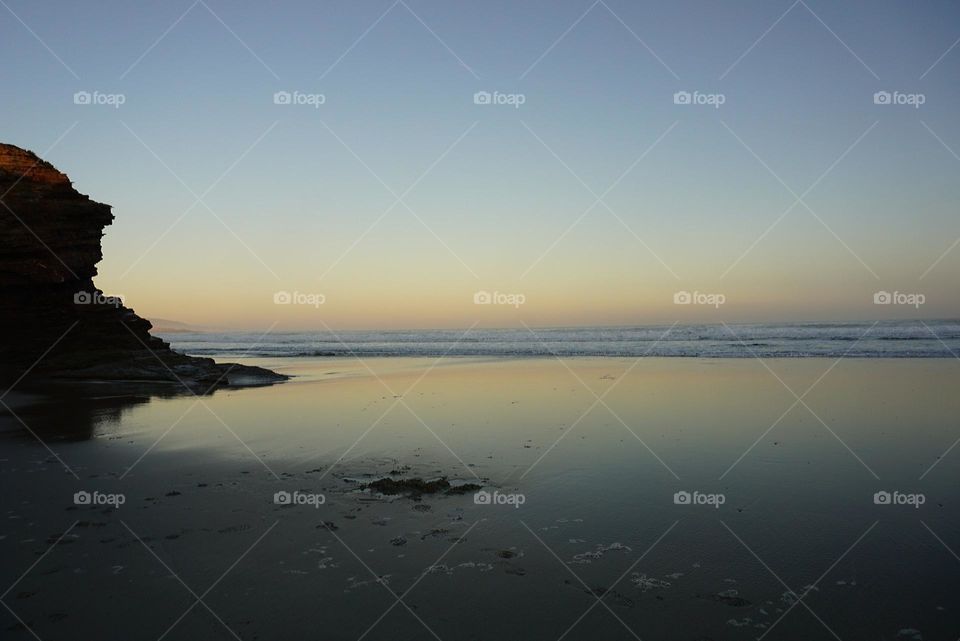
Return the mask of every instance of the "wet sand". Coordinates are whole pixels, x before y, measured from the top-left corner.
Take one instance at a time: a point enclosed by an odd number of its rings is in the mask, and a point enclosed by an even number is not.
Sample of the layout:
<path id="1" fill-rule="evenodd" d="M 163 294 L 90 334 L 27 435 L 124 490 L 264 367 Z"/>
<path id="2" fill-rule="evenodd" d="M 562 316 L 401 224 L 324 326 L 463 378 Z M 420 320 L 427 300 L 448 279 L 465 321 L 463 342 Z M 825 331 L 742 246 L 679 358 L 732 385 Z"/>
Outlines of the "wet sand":
<path id="1" fill-rule="evenodd" d="M 340 639 L 703 639 L 954 638 L 960 633 L 955 597 L 960 584 L 960 515 L 957 492 L 960 453 L 944 454 L 960 435 L 957 362 L 950 360 L 842 360 L 767 360 L 715 360 L 673 359 L 455 359 L 250 359 L 297 378 L 280 386 L 163 398 L 121 385 L 62 389 L 18 390 L 5 399 L 53 453 L 11 417 L 0 416 L 0 477 L 3 487 L 0 539 L 4 639 L 74 639 L 317 638 Z M 490 503 L 472 493 L 383 496 L 363 486 L 383 477 L 481 484 Z M 875 504 L 875 492 L 924 497 L 922 506 Z M 88 492 L 101 505 L 75 504 L 76 492 Z"/>

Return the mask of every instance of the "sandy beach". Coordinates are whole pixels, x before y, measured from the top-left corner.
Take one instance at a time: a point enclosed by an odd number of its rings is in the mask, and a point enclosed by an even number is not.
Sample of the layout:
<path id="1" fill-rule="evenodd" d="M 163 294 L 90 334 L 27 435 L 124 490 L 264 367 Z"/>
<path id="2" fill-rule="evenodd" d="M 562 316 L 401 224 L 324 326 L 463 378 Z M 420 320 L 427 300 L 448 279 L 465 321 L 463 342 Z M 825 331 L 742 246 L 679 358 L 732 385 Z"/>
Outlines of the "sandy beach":
<path id="1" fill-rule="evenodd" d="M 50 452 L 9 416 L 2 417 L 4 507 L 0 543 L 4 575 L 21 576 L 3 600 L 42 640 L 69 639 L 81 627 L 86 638 L 151 638 L 506 639 L 608 638 L 751 639 L 774 627 L 785 638 L 910 638 L 948 638 L 955 630 L 956 560 L 938 538 L 955 539 L 959 523 L 954 487 L 960 459 L 939 457 L 955 439 L 954 362 L 943 360 L 828 360 L 771 360 L 737 359 L 368 359 L 253 359 L 250 363 L 291 375 L 294 380 L 278 386 L 161 398 L 140 395 L 129 386 L 101 384 L 45 398 L 43 390 L 26 390 L 6 400 L 36 432 L 71 422 L 70 438 L 46 438 Z M 482 492 L 383 495 L 365 485 L 381 479 L 447 479 L 452 487 L 475 482 Z M 879 491 L 924 494 L 920 506 L 874 503 Z M 7 625 L 4 638 L 31 638 L 21 624 Z"/>

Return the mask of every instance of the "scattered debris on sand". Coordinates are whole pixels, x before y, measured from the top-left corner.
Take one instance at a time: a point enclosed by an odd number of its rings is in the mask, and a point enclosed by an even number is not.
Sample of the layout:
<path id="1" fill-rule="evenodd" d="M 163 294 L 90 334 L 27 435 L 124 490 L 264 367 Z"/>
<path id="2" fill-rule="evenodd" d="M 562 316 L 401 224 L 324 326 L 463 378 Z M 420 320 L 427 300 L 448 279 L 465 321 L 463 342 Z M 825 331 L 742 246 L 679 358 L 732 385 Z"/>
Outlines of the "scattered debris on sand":
<path id="1" fill-rule="evenodd" d="M 440 493 L 450 495 L 459 495 L 479 491 L 483 486 L 473 483 L 468 483 L 452 485 L 445 476 L 427 481 L 419 477 L 404 479 L 395 479 L 387 477 L 371 482 L 363 487 L 384 495 L 404 495 L 417 500 L 423 495 L 435 494 Z"/>

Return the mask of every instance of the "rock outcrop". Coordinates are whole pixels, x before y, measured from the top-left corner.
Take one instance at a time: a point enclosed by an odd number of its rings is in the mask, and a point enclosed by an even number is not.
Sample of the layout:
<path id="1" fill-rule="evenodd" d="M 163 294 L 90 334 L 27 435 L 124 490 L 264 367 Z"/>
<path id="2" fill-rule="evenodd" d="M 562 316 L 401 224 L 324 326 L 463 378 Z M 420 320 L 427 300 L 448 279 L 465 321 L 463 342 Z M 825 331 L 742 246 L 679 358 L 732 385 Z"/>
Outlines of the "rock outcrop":
<path id="1" fill-rule="evenodd" d="M 24 376 L 41 377 L 182 383 L 195 392 L 208 392 L 217 387 L 277 382 L 287 377 L 258 367 L 215 363 L 212 359 L 191 357 L 174 352 L 165 341 L 150 335 L 151 323 L 135 314 L 119 300 L 105 295 L 93 285 L 97 263 L 102 259 L 101 240 L 103 229 L 113 221 L 112 208 L 75 191 L 68 177 L 31 152 L 12 145 L 0 144 L 0 335 L 0 379 L 10 383 Z"/>

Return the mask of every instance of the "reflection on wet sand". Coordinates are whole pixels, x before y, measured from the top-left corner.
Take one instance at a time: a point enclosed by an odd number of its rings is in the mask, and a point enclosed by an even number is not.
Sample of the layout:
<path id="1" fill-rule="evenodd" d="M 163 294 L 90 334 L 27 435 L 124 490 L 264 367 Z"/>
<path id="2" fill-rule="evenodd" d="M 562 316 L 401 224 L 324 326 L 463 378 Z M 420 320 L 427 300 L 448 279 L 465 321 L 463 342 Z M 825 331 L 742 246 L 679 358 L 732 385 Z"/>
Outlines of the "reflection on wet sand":
<path id="1" fill-rule="evenodd" d="M 121 431 L 122 419 L 132 409 L 149 403 L 154 399 L 169 399 L 194 396 L 194 392 L 178 384 L 46 381 L 48 382 L 22 384 L 5 400 L 13 413 L 0 408 L 0 431 L 20 430 L 27 436 L 31 431 L 45 441 L 81 441 L 99 437 L 108 437 Z"/>
<path id="2" fill-rule="evenodd" d="M 442 639 L 630 639 L 754 639 L 772 629 L 770 639 L 832 638 L 820 619 L 844 639 L 877 638 L 951 638 L 960 621 L 953 604 L 960 582 L 950 551 L 960 535 L 956 482 L 960 458 L 945 452 L 956 438 L 956 362 L 941 360 L 772 360 L 764 365 L 755 360 L 634 359 L 382 359 L 361 363 L 348 359 L 304 359 L 256 363 L 297 376 L 279 387 L 218 392 L 199 401 L 173 387 L 82 386 L 59 389 L 44 403 L 19 397 L 15 410 L 57 455 L 53 456 L 10 417 L 0 417 L 0 476 L 4 519 L 0 521 L 0 575 L 14 580 L 49 551 L 9 594 L 8 603 L 44 639 L 66 638 L 81 628 L 92 638 L 159 638 L 227 638 L 277 638 L 385 639 L 433 638 L 418 617 Z M 875 503 L 876 493 L 925 496 L 923 506 Z M 194 601 L 173 574 L 205 597 L 216 618 L 201 606 L 177 620 Z M 32 638 L 14 619 L 0 625 L 13 641 Z"/>

